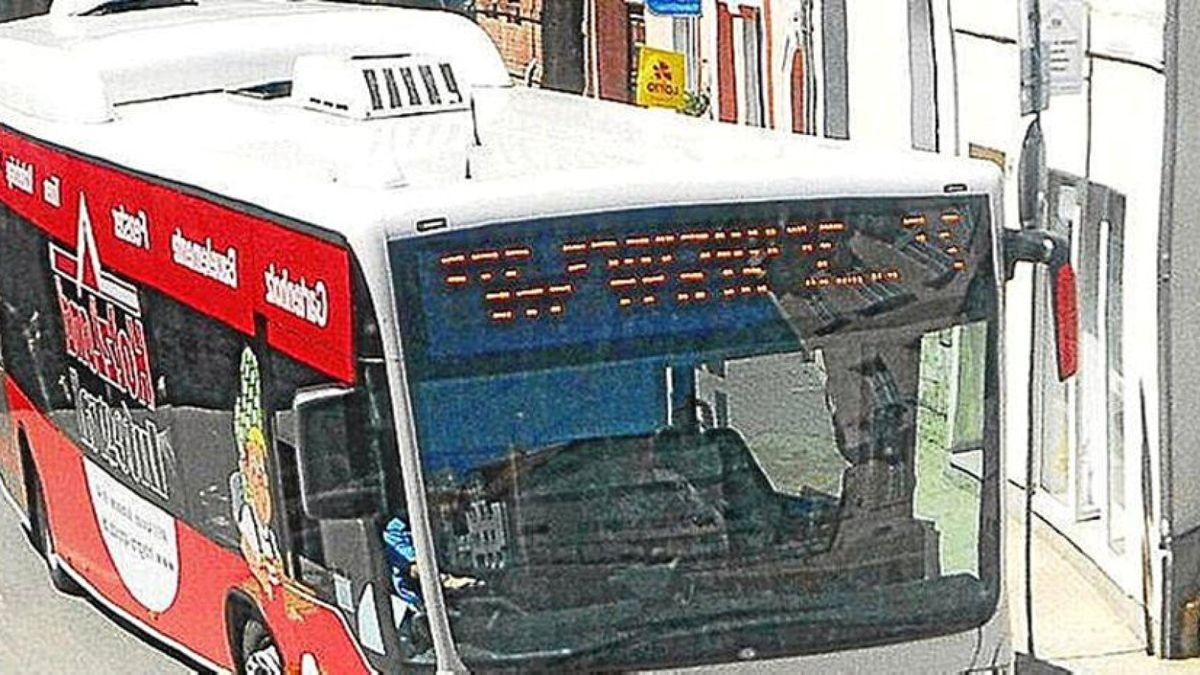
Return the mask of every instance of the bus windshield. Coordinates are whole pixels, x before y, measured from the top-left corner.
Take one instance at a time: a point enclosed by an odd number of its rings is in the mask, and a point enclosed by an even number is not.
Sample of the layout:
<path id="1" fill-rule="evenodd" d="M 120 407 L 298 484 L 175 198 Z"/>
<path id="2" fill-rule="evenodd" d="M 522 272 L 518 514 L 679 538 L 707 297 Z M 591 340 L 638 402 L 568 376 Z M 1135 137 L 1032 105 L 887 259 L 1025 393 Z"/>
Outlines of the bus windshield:
<path id="1" fill-rule="evenodd" d="M 390 243 L 404 349 L 439 567 L 466 582 L 446 590 L 452 630 L 463 660 L 471 667 L 625 668 L 735 660 L 819 652 L 948 633 L 980 626 L 994 613 L 998 592 L 997 282 L 986 198 L 960 197 L 837 200 L 668 208 L 499 224 Z"/>

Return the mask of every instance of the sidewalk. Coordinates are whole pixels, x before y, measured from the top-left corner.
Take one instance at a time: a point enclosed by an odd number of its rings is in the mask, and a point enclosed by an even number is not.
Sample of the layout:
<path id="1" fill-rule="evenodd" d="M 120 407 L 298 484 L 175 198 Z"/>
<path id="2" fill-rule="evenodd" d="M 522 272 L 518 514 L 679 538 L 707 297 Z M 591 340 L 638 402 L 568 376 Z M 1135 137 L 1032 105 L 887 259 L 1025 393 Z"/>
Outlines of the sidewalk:
<path id="1" fill-rule="evenodd" d="M 1034 615 L 1035 647 L 1038 659 L 1033 663 L 1022 656 L 1022 673 L 1139 673 L 1200 673 L 1200 659 L 1184 661 L 1165 661 L 1147 655 L 1141 627 L 1136 621 L 1141 612 L 1132 599 L 1125 596 L 1084 556 L 1043 521 L 1035 518 L 1033 558 Z M 1026 652 L 1026 626 L 1024 592 L 1025 567 L 1023 557 L 1024 527 L 1022 494 L 1013 488 L 1009 495 L 1010 516 L 1007 523 L 1006 544 L 1009 607 L 1013 630 L 1013 645 L 1017 652 Z"/>

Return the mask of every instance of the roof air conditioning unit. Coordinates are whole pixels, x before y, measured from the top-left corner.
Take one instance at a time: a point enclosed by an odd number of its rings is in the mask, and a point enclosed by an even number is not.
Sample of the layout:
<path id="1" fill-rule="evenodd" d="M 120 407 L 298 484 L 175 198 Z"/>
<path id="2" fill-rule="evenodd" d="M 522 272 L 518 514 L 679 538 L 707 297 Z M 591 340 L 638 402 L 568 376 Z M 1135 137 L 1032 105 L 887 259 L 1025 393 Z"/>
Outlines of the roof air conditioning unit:
<path id="1" fill-rule="evenodd" d="M 355 120 L 369 120 L 470 110 L 470 96 L 459 80 L 451 63 L 443 57 L 415 55 L 342 57 L 322 55 L 303 56 L 297 59 L 293 72 L 292 98 L 305 108 Z"/>

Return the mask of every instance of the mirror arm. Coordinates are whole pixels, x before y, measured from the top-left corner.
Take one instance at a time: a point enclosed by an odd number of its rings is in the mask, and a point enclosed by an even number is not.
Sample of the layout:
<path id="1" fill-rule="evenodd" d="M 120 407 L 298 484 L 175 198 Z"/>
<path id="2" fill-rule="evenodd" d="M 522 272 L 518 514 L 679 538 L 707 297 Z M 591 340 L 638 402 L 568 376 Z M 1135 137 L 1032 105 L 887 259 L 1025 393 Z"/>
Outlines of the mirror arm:
<path id="1" fill-rule="evenodd" d="M 1023 229 L 1019 230 L 1005 229 L 1003 239 L 1005 274 L 1007 280 L 1012 280 L 1015 274 L 1016 265 L 1021 262 L 1048 265 L 1052 271 L 1056 270 L 1068 261 L 1070 253 L 1068 240 L 1062 235 L 1039 229 Z"/>
<path id="2" fill-rule="evenodd" d="M 1044 265 L 1048 267 L 1055 332 L 1056 359 L 1059 381 L 1065 381 L 1074 375 L 1078 368 L 1078 342 L 1079 338 L 1077 284 L 1075 273 L 1070 261 L 1070 246 L 1066 236 L 1040 229 L 1004 230 L 1003 241 L 1006 279 L 1013 280 L 1016 264 L 1022 262 Z"/>

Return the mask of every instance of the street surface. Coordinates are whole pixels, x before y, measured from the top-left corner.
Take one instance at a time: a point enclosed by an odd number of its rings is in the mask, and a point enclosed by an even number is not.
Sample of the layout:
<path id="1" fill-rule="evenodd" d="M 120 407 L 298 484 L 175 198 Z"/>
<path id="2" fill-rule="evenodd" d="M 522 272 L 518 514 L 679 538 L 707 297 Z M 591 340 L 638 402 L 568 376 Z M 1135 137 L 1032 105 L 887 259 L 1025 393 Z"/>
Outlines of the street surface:
<path id="1" fill-rule="evenodd" d="M 170 674 L 195 672 L 190 666 L 174 659 L 123 627 L 95 604 L 83 598 L 73 598 L 57 593 L 50 585 L 44 564 L 26 540 L 18 518 L 9 503 L 0 498 L 0 674 L 58 675 L 65 673 L 89 673 Z"/>

